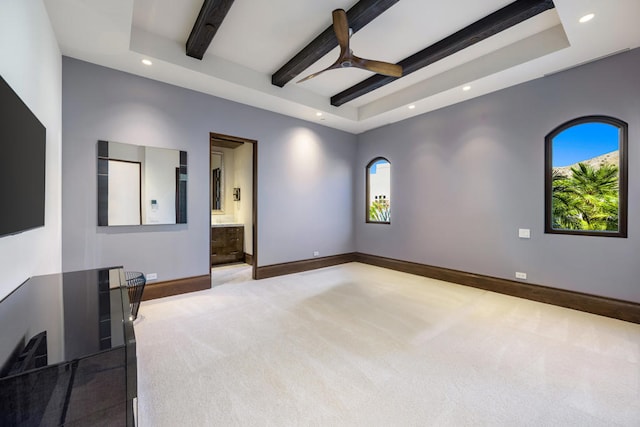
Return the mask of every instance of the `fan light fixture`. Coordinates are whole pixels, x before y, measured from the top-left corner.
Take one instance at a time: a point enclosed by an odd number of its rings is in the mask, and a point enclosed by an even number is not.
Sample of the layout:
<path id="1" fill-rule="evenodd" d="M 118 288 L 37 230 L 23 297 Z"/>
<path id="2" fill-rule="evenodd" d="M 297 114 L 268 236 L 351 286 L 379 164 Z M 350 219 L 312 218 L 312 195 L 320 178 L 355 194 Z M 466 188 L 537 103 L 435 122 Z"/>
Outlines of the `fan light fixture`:
<path id="1" fill-rule="evenodd" d="M 403 70 L 402 66 L 385 62 L 360 58 L 354 55 L 349 45 L 351 33 L 348 22 L 346 12 L 342 9 L 337 9 L 332 12 L 333 22 L 333 29 L 340 48 L 340 54 L 336 62 L 327 68 L 318 72 L 312 74 L 298 81 L 300 83 L 315 77 L 326 71 L 334 69 L 353 67 L 370 71 L 375 73 L 393 77 L 402 77 Z"/>
<path id="2" fill-rule="evenodd" d="M 144 65 L 148 66 L 152 65 L 152 61 L 148 59 L 144 58 L 146 59 L 142 59 L 142 61 L 141 61 Z"/>

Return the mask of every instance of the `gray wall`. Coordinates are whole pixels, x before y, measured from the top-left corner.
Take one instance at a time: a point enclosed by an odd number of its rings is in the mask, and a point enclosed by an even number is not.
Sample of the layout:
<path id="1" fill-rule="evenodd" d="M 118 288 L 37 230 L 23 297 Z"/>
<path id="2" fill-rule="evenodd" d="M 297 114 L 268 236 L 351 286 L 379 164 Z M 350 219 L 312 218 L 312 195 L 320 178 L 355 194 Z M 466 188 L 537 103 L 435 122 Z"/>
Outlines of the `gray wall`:
<path id="1" fill-rule="evenodd" d="M 640 167 L 640 152 L 637 148 L 640 125 L 640 50 L 636 50 L 355 136 L 247 106 L 63 57 L 63 138 L 62 149 L 63 271 L 124 263 L 126 268 L 158 273 L 161 280 L 207 274 L 209 236 L 208 135 L 210 131 L 258 140 L 259 265 L 264 265 L 310 258 L 316 249 L 322 256 L 356 251 L 511 279 L 517 270 L 528 273 L 528 282 L 640 302 L 640 264 L 636 259 L 640 249 L 639 201 L 640 189 L 635 171 Z M 627 239 L 543 234 L 544 136 L 556 126 L 574 117 L 603 113 L 629 122 L 629 227 Z M 103 228 L 96 226 L 95 144 L 98 139 L 187 150 L 189 154 L 189 221 L 188 225 Z M 364 224 L 364 169 L 369 160 L 380 155 L 392 161 L 393 224 L 389 225 Z M 517 239 L 517 228 L 531 228 L 531 240 Z"/>
<path id="2" fill-rule="evenodd" d="M 62 86 L 62 267 L 65 271 L 121 264 L 128 269 L 158 273 L 159 281 L 207 274 L 209 257 L 209 131 L 258 140 L 258 254 L 259 266 L 311 258 L 316 249 L 323 256 L 351 252 L 355 249 L 353 226 L 354 172 L 357 136 L 166 84 L 65 57 L 63 61 Z M 97 227 L 96 174 L 96 142 L 101 139 L 134 144 L 186 150 L 188 154 L 188 224 L 167 226 Z"/>
<path id="3" fill-rule="evenodd" d="M 528 273 L 528 282 L 627 300 L 640 302 L 640 181 L 640 48 L 636 50 L 540 79 L 368 132 L 359 136 L 356 172 L 356 205 L 354 210 L 356 229 L 356 249 L 361 252 L 510 279 L 519 271 Z M 573 118 L 593 114 L 611 115 L 629 123 L 629 182 L 628 239 L 544 234 L 544 136 L 557 126 Z M 392 225 L 364 224 L 364 180 L 366 164 L 375 156 L 384 156 L 392 162 Z M 518 239 L 517 228 L 531 228 L 531 240 Z"/>

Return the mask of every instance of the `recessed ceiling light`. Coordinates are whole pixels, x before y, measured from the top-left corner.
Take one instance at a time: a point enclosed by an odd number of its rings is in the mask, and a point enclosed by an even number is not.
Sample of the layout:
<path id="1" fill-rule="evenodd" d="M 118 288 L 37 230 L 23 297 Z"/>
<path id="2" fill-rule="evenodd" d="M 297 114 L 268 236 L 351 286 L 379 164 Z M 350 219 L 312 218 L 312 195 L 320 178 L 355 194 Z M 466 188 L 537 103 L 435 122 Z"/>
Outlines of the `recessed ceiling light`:
<path id="1" fill-rule="evenodd" d="M 149 66 L 152 65 L 152 61 L 148 59 L 143 59 L 141 62 L 145 65 Z"/>
<path id="2" fill-rule="evenodd" d="M 416 107 L 416 106 L 412 104 L 413 105 L 409 105 L 408 108 L 411 109 L 415 109 Z"/>
<path id="3" fill-rule="evenodd" d="M 319 117 L 320 117 L 324 114 L 321 112 L 316 112 L 316 116 Z"/>
<path id="4" fill-rule="evenodd" d="M 595 15 L 593 13 L 589 13 L 589 14 L 582 16 L 579 20 L 580 23 L 585 23 L 593 19 Z"/>
<path id="5" fill-rule="evenodd" d="M 465 86 L 461 89 L 464 91 L 469 91 L 471 88 L 472 87 L 468 85 L 466 86 Z"/>

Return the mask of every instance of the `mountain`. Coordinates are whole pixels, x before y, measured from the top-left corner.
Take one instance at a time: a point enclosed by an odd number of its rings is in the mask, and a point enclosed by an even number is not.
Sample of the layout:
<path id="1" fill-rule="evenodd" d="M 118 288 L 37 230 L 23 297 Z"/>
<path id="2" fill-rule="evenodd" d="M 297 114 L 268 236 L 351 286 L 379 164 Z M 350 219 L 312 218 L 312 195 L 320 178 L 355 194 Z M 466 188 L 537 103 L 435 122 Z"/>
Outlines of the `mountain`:
<path id="1" fill-rule="evenodd" d="M 586 160 L 579 162 L 580 163 L 584 163 L 590 166 L 595 169 L 599 169 L 602 165 L 613 165 L 617 167 L 619 166 L 619 150 L 617 150 Z M 576 163 L 571 165 L 562 167 L 553 168 L 553 170 L 567 177 L 571 175 L 571 168 L 575 168 L 578 167 L 578 163 Z"/>

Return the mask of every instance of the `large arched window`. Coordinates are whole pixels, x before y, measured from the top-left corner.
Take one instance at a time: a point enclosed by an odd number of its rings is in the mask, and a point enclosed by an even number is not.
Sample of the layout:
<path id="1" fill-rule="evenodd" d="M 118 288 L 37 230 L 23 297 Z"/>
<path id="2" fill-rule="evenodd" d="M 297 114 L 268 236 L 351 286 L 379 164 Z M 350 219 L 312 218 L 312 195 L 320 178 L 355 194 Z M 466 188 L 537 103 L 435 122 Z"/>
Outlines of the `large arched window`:
<path id="1" fill-rule="evenodd" d="M 587 116 L 572 120 L 559 126 L 545 137 L 545 233 L 571 234 L 597 236 L 627 237 L 627 123 L 616 118 L 604 116 Z"/>
<path id="2" fill-rule="evenodd" d="M 371 223 L 375 223 L 390 224 L 391 205 L 390 162 L 386 159 L 382 157 L 378 157 L 369 162 L 366 168 L 366 222 Z"/>

